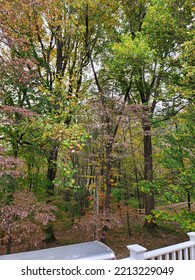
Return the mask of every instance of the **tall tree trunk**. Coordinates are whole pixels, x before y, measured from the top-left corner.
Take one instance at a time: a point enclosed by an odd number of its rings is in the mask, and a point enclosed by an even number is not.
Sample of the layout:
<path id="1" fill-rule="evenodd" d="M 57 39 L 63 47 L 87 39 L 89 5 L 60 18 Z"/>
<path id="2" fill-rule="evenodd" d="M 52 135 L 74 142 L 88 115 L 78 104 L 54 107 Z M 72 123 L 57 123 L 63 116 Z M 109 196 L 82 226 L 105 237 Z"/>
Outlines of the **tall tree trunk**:
<path id="1" fill-rule="evenodd" d="M 105 211 L 108 211 L 110 206 L 110 201 L 111 185 L 111 177 L 110 179 L 111 173 L 111 167 L 112 169 L 111 161 L 112 145 L 112 143 L 108 143 L 106 149 L 106 190 L 105 207 Z"/>
<path id="2" fill-rule="evenodd" d="M 54 193 L 54 181 L 56 177 L 57 167 L 58 148 L 57 146 L 56 146 L 54 146 L 50 151 L 47 159 L 48 163 L 47 177 L 48 183 L 47 188 L 48 194 L 53 195 Z"/>
<path id="3" fill-rule="evenodd" d="M 106 146 L 106 170 L 105 174 L 106 178 L 106 189 L 105 206 L 105 215 L 108 217 L 106 221 L 108 224 L 110 221 L 109 215 L 110 203 L 111 185 L 111 177 L 110 179 L 111 173 L 111 166 L 112 168 L 111 159 L 112 147 L 113 143 L 112 141 L 108 142 Z M 105 245 L 107 242 L 107 236 L 108 226 L 106 225 L 104 225 L 102 232 L 102 236 L 100 241 L 104 243 Z"/>
<path id="4" fill-rule="evenodd" d="M 144 136 L 144 179 L 149 182 L 152 182 L 153 180 L 153 167 L 152 148 L 152 144 L 151 129 L 151 125 L 149 120 L 144 120 L 143 126 Z M 154 210 L 154 195 L 151 189 L 150 193 L 145 195 L 145 214 L 148 215 L 152 215 L 153 218 L 152 218 L 149 223 L 146 219 L 145 224 L 145 226 L 148 227 L 153 227 L 155 224 L 154 218 L 152 214 L 152 210 Z"/>
<path id="5" fill-rule="evenodd" d="M 47 178 L 48 182 L 47 187 L 47 191 L 50 196 L 54 195 L 54 190 L 55 184 L 54 186 L 54 181 L 56 177 L 57 167 L 58 150 L 58 146 L 54 146 L 49 152 L 48 158 L 47 159 L 48 163 Z M 52 223 L 48 225 L 44 228 L 46 235 L 45 242 L 50 243 L 48 242 L 52 242 L 56 240 L 53 228 L 53 224 Z"/>

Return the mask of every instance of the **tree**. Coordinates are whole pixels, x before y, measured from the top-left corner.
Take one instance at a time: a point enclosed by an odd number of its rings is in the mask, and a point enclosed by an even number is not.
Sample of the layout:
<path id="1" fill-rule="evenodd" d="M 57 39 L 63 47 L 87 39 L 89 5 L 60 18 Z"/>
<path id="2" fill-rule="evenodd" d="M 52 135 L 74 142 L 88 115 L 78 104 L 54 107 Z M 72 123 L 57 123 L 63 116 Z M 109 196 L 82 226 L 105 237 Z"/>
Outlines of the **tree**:
<path id="1" fill-rule="evenodd" d="M 42 0 L 34 2 L 28 0 L 24 1 L 2 1 L 1 6 L 0 20 L 1 26 L 1 39 L 3 46 L 2 59 L 11 70 L 16 61 L 21 64 L 20 71 L 26 72 L 28 77 L 31 72 L 36 75 L 31 77 L 31 84 L 33 84 L 33 92 L 28 86 L 24 78 L 16 77 L 15 72 L 10 71 L 6 79 L 4 71 L 4 103 L 23 107 L 27 106 L 34 109 L 43 116 L 47 114 L 54 118 L 56 123 L 63 121 L 65 125 L 69 125 L 71 120 L 71 115 L 75 109 L 75 104 L 79 99 L 82 77 L 82 70 L 88 63 L 88 57 L 86 53 L 85 42 L 85 30 L 83 22 L 85 18 L 82 6 L 76 2 L 67 2 L 55 0 L 49 1 Z M 48 168 L 47 172 L 48 186 L 48 191 L 53 193 L 54 189 L 54 180 L 56 176 L 58 152 L 60 143 L 56 138 L 56 141 L 51 141 L 47 155 Z M 17 100 L 22 102 L 15 104 Z M 14 91 L 10 90 L 13 86 Z"/>
<path id="2" fill-rule="evenodd" d="M 1 208 L 0 213 L 0 224 L 2 239 L 3 243 L 5 243 L 7 248 L 7 254 L 11 254 L 11 245 L 13 241 L 17 242 L 27 242 L 29 246 L 38 246 L 44 240 L 45 236 L 42 230 L 41 225 L 46 225 L 51 222 L 55 220 L 55 215 L 51 212 L 55 210 L 53 206 L 43 203 L 38 202 L 36 198 L 32 192 L 26 191 L 16 191 L 13 196 L 13 199 L 11 203 Z"/>
<path id="3" fill-rule="evenodd" d="M 123 15 L 125 19 L 122 31 L 117 42 L 111 44 L 110 52 L 104 53 L 104 58 L 102 59 L 107 66 L 105 68 L 111 80 L 116 86 L 118 93 L 123 95 L 126 101 L 130 104 L 139 104 L 142 108 L 141 124 L 143 129 L 144 157 L 144 178 L 146 182 L 152 182 L 154 176 L 153 172 L 152 147 L 152 133 L 151 129 L 156 117 L 161 118 L 168 118 L 175 114 L 185 106 L 185 101 L 179 91 L 176 93 L 170 90 L 170 86 L 177 81 L 180 75 L 180 64 L 177 58 L 177 53 L 180 53 L 180 49 L 183 43 L 188 37 L 188 33 L 186 27 L 192 22 L 191 0 L 186 3 L 180 2 L 176 10 L 176 4 L 169 1 L 166 4 L 161 1 L 153 1 L 152 5 L 149 1 L 124 1 L 123 6 Z M 154 208 L 154 195 L 152 191 L 146 195 L 145 207 L 147 216 Z M 178 28 L 182 31 L 182 36 L 178 37 Z"/>
<path id="4" fill-rule="evenodd" d="M 183 183 L 193 179 L 193 173 L 189 176 L 189 154 L 187 157 L 184 136 L 188 132 L 182 124 L 182 113 L 184 119 L 192 118 L 191 109 L 186 114 L 185 107 L 191 108 L 194 98 L 194 62 L 193 58 L 194 44 L 193 18 L 194 16 L 193 1 L 129 0 L 120 1 L 62 0 L 10 1 L 2 0 L 0 4 L 0 96 L 3 121 L 0 128 L 2 132 L 1 143 L 7 150 L 5 155 L 10 157 L 10 165 L 14 156 L 15 162 L 22 158 L 22 168 L 26 176 L 18 182 L 18 186 L 33 191 L 39 198 L 45 196 L 49 201 L 61 196 L 64 203 L 63 210 L 71 209 L 72 224 L 76 213 L 85 213 L 85 208 L 92 204 L 97 213 L 103 209 L 109 212 L 112 196 L 112 191 L 115 187 L 120 201 L 120 190 L 126 206 L 130 195 L 137 195 L 141 206 L 140 189 L 145 192 L 145 213 L 152 216 L 151 223 L 145 222 L 146 226 L 155 225 L 153 212 L 156 194 L 158 197 L 159 187 L 156 183 L 159 179 L 158 170 L 162 171 L 162 176 L 166 176 L 167 172 L 166 168 L 158 165 L 155 173 L 155 153 L 158 149 L 155 134 L 160 134 L 163 125 L 168 126 L 172 133 L 171 137 L 163 140 L 172 143 L 172 162 L 179 164 L 179 153 L 182 154 L 183 168 L 187 173 L 176 171 Z M 1 157 L 1 172 L 6 172 L 5 158 Z M 171 126 L 172 117 L 178 127 L 177 133 Z M 170 174 L 174 182 L 174 189 L 176 184 L 175 174 Z M 17 164 L 12 163 L 13 171 L 17 170 Z M 3 182 L 8 189 L 8 180 Z M 169 152 L 162 146 L 164 153 Z M 108 214 L 104 213 L 108 223 Z M 176 135 L 181 143 L 175 140 Z M 11 179 L 13 184 L 17 182 Z"/>
<path id="5" fill-rule="evenodd" d="M 16 120 L 20 119 L 22 123 L 25 120 L 30 122 L 36 115 L 35 113 L 29 110 L 17 107 L 4 105 L 0 105 L 1 122 L 0 125 L 1 136 L 1 140 L 2 146 L 1 144 L 0 159 L 0 169 L 1 191 L 1 198 L 4 203 L 9 202 L 10 197 L 15 190 L 19 179 L 24 175 L 24 163 L 23 159 L 18 157 L 18 149 L 19 141 L 22 141 L 22 138 L 13 141 L 13 137 L 14 133 L 17 133 L 17 128 L 16 128 L 18 124 Z M 12 135 L 11 137 L 12 141 L 8 137 L 8 135 Z"/>

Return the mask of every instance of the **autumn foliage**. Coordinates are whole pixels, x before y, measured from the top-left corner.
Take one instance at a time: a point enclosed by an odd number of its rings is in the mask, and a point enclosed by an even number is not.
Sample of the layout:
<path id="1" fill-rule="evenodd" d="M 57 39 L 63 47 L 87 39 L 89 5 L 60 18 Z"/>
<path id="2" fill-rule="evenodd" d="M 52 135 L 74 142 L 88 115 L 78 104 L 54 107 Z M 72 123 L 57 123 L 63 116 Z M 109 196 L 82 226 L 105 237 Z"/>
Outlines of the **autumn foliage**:
<path id="1" fill-rule="evenodd" d="M 32 242 L 27 246 L 38 245 L 44 238 L 44 231 L 46 223 L 54 237 L 55 225 L 74 226 L 77 220 L 84 216 L 84 224 L 80 223 L 78 228 L 83 229 L 93 238 L 106 239 L 107 232 L 120 224 L 113 205 L 123 205 L 126 210 L 125 214 L 129 235 L 131 231 L 130 226 L 129 208 L 133 205 L 146 215 L 145 226 L 152 227 L 156 225 L 160 216 L 154 210 L 157 205 L 185 201 L 190 221 L 193 214 L 191 206 L 194 200 L 195 165 L 194 156 L 194 62 L 194 9 L 192 0 L 182 1 L 170 0 L 160 1 L 134 0 L 114 1 L 104 0 L 0 0 L 0 200 L 1 238 L 9 247 L 16 242 Z M 192 230 L 193 226 L 182 224 L 180 218 L 176 220 L 183 228 Z M 163 214 L 163 220 L 176 221 Z M 54 209 L 52 205 L 56 206 L 56 221 L 54 221 Z"/>
<path id="2" fill-rule="evenodd" d="M 27 244 L 27 249 L 32 248 L 39 247 L 42 241 L 46 238 L 42 227 L 55 220 L 54 210 L 57 209 L 53 206 L 49 205 L 45 203 L 38 202 L 36 198 L 32 192 L 28 191 L 16 191 L 13 195 L 11 203 L 1 208 L 0 213 L 0 229 L 1 243 L 7 245 L 7 252 L 10 253 L 11 249 L 11 243 L 19 244 L 23 243 Z"/>

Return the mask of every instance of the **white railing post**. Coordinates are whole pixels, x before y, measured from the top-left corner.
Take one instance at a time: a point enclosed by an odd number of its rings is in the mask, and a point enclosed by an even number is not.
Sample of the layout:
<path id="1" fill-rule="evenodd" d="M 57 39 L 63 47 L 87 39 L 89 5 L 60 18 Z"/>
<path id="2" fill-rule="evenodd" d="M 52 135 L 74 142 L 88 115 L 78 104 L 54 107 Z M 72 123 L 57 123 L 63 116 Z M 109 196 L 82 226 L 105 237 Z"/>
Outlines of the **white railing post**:
<path id="1" fill-rule="evenodd" d="M 190 249 L 190 258 L 191 260 L 195 260 L 195 232 L 190 232 L 188 233 L 187 233 L 190 238 L 190 241 L 194 243 L 194 244 Z"/>
<path id="2" fill-rule="evenodd" d="M 188 233 L 187 233 L 190 238 L 190 242 L 191 241 L 195 243 L 195 232 L 190 232 Z"/>
<path id="3" fill-rule="evenodd" d="M 132 244 L 134 245 L 128 245 L 127 247 L 130 252 L 130 258 L 128 259 L 135 260 L 144 260 L 144 254 L 147 250 L 146 248 L 141 246 L 137 244 Z"/>

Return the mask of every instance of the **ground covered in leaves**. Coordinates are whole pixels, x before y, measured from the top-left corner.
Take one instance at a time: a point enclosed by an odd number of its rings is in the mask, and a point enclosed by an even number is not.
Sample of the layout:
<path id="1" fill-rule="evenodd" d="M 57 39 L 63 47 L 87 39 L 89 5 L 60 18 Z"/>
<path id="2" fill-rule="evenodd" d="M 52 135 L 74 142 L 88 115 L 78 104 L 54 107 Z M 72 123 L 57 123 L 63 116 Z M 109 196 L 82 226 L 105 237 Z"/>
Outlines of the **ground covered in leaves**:
<path id="1" fill-rule="evenodd" d="M 171 245 L 178 243 L 183 242 L 189 239 L 186 233 L 180 229 L 178 225 L 175 223 L 164 224 L 160 223 L 153 229 L 143 228 L 144 221 L 144 217 L 142 213 L 138 213 L 136 209 L 132 209 L 129 214 L 129 225 L 130 233 L 127 225 L 127 217 L 124 212 L 120 217 L 121 221 L 120 226 L 115 226 L 107 231 L 107 245 L 116 253 L 117 259 L 121 259 L 129 256 L 129 252 L 126 245 L 134 244 L 138 244 L 143 246 L 149 250 Z M 90 241 L 94 240 L 93 239 L 92 235 L 85 232 L 78 225 L 84 221 L 89 219 L 88 215 L 84 215 L 80 220 L 75 219 L 73 226 L 69 226 L 65 225 L 62 221 L 55 224 L 54 229 L 56 240 L 52 242 L 48 243 L 44 243 L 41 248 L 53 247 L 72 244 Z M 13 244 L 12 249 L 12 253 L 16 252 L 27 251 L 25 244 L 19 245 Z M 5 254 L 5 246 L 1 246 L 0 250 L 0 254 Z M 30 248 L 31 251 L 35 248 Z"/>
<path id="2" fill-rule="evenodd" d="M 131 231 L 131 235 L 129 235 L 127 225 L 125 218 L 123 221 L 122 226 L 113 228 L 108 230 L 107 237 L 107 245 L 116 253 L 117 259 L 121 259 L 129 256 L 129 252 L 126 245 L 134 244 L 138 244 L 143 246 L 149 250 L 171 245 L 189 240 L 187 234 L 179 228 L 177 224 L 160 224 L 153 229 L 143 228 L 144 220 L 143 216 L 137 215 L 130 218 Z M 64 244 L 80 243 L 81 242 L 91 241 L 92 239 L 85 235 L 78 229 L 75 227 L 68 230 L 56 230 L 56 237 L 58 241 L 61 245 Z"/>

